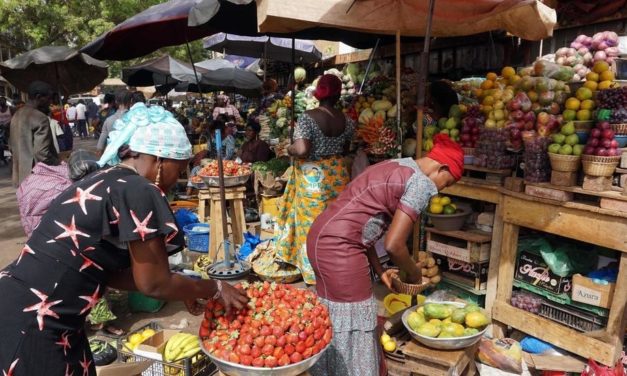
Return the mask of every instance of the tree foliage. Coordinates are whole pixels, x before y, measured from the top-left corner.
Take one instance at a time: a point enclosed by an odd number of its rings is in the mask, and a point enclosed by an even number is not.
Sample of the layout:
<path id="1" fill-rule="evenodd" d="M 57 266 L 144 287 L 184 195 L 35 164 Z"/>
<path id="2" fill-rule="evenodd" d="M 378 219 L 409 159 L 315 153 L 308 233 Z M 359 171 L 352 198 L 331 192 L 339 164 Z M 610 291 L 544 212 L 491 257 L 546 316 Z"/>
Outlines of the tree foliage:
<path id="1" fill-rule="evenodd" d="M 0 0 L 0 44 L 11 49 L 13 54 L 48 45 L 65 45 L 75 48 L 79 48 L 112 28 L 117 24 L 151 6 L 163 1 L 158 0 L 101 0 L 93 1 L 71 0 Z M 181 60 L 188 61 L 189 57 L 185 45 L 165 48 L 148 56 L 123 62 L 110 62 L 109 76 L 114 77 L 120 77 L 122 67 L 130 66 L 144 60 L 167 53 Z M 207 52 L 203 50 L 201 40 L 191 43 L 192 55 L 195 61 L 203 60 L 207 56 Z"/>

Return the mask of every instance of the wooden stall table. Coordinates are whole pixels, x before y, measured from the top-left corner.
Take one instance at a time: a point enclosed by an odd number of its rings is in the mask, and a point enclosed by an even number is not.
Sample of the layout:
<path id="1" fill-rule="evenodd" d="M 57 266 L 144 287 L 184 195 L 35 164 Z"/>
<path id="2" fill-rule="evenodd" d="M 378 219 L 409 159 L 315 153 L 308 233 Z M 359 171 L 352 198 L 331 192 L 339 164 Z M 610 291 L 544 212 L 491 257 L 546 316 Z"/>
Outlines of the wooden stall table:
<path id="1" fill-rule="evenodd" d="M 388 371 L 390 376 L 438 376 L 461 375 L 471 376 L 476 374 L 474 359 L 478 344 L 462 350 L 442 350 L 432 349 L 423 345 L 412 339 L 405 342 L 397 341 L 400 345 L 398 349 L 392 356 L 386 353 Z"/>
<path id="2" fill-rule="evenodd" d="M 203 190 L 199 191 L 199 217 L 201 221 L 205 218 L 204 213 L 204 207 L 208 200 L 210 209 L 210 233 L 209 256 L 211 260 L 215 261 L 218 256 L 218 250 L 225 237 L 222 224 L 222 208 L 220 204 L 220 189 L 212 187 L 207 190 Z M 230 218 L 230 225 L 231 229 L 233 246 L 244 243 L 243 234 L 247 229 L 245 219 L 244 204 L 246 187 L 242 186 L 225 187 L 225 196 L 228 206 L 228 214 Z"/>
<path id="3" fill-rule="evenodd" d="M 625 308 L 627 301 L 627 213 L 577 201 L 560 201 L 535 197 L 526 194 L 502 190 L 502 199 L 501 208 L 503 224 L 502 248 L 500 256 L 497 294 L 492 310 L 492 319 L 503 330 L 494 330 L 497 336 L 502 336 L 507 326 L 528 334 L 585 358 L 590 358 L 612 367 L 621 356 L 626 317 Z M 620 251 L 619 270 L 606 328 L 600 330 L 582 333 L 545 318 L 514 307 L 510 303 L 514 278 L 520 226 Z"/>

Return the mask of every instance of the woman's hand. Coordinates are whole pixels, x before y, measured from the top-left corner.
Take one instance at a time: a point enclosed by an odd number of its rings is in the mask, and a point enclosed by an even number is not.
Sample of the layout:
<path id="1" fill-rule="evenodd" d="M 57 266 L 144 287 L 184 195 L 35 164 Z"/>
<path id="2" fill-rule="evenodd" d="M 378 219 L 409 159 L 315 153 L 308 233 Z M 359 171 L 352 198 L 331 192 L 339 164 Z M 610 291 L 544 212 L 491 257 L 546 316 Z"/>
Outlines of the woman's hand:
<path id="1" fill-rule="evenodd" d="M 388 290 L 394 293 L 398 293 L 398 292 L 394 287 L 392 283 L 392 277 L 390 273 L 385 272 L 383 273 L 382 273 L 380 277 L 382 282 L 386 286 Z"/>
<path id="2" fill-rule="evenodd" d="M 222 289 L 217 299 L 225 308 L 227 314 L 233 310 L 240 310 L 246 307 L 249 299 L 246 293 L 243 289 L 236 288 L 227 283 L 222 283 Z"/>
<path id="3" fill-rule="evenodd" d="M 204 313 L 204 306 L 199 300 L 195 299 L 191 299 L 187 300 L 184 300 L 184 303 L 189 313 L 195 316 L 198 316 Z"/>
<path id="4" fill-rule="evenodd" d="M 416 272 L 412 274 L 407 274 L 406 281 L 407 283 L 414 284 L 422 284 L 422 274 L 421 270 L 424 265 L 424 263 L 423 262 L 419 262 L 415 264 Z"/>

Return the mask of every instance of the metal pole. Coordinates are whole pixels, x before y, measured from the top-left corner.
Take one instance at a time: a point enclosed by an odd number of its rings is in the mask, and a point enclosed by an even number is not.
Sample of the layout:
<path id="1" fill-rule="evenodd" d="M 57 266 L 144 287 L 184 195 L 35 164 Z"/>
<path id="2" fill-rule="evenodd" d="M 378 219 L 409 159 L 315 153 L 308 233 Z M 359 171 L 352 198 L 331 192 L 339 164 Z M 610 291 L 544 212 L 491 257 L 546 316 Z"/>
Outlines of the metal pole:
<path id="1" fill-rule="evenodd" d="M 428 74 L 430 42 L 435 0 L 429 0 L 429 11 L 426 28 L 423 49 L 421 56 L 421 60 L 419 76 L 417 99 L 417 107 L 418 111 L 417 118 L 417 130 L 416 157 L 419 158 L 422 156 L 422 147 L 423 129 L 424 113 L 426 90 L 426 82 Z"/>
<path id="2" fill-rule="evenodd" d="M 222 136 L 219 129 L 215 131 L 216 146 L 218 165 L 219 188 L 220 194 L 220 202 L 222 214 L 222 225 L 223 229 L 224 265 L 228 270 L 232 267 L 230 254 L 230 250 L 228 246 L 228 227 L 226 209 L 226 202 L 225 189 L 222 153 Z"/>
<path id="3" fill-rule="evenodd" d="M 361 83 L 358 94 L 362 94 L 363 87 L 368 76 L 370 68 L 380 41 L 379 37 L 377 39 L 374 47 L 371 51 L 366 69 L 364 76 L 364 78 Z"/>
<path id="4" fill-rule="evenodd" d="M 191 65 L 193 70 L 198 90 L 199 93 L 201 98 L 201 101 L 204 105 L 204 98 L 200 82 L 194 62 L 189 42 L 186 42 L 186 46 Z"/>
<path id="5" fill-rule="evenodd" d="M 403 139 L 402 141 L 403 133 L 401 127 L 402 126 L 401 117 L 401 108 L 402 104 L 401 97 L 401 34 L 399 29 L 396 33 L 396 110 L 397 126 L 399 145 L 402 145 Z M 401 154 L 401 150 L 399 148 L 399 154 Z M 401 155 L 398 156 L 401 157 Z"/>
<path id="6" fill-rule="evenodd" d="M 291 74 L 292 82 L 291 80 L 292 85 L 291 96 L 291 115 L 290 138 L 290 143 L 293 143 L 293 138 L 295 123 L 295 116 L 296 118 L 295 109 L 296 83 L 295 78 L 295 67 L 296 69 L 295 62 L 296 58 L 295 53 L 295 38 L 292 38 L 291 64 Z"/>

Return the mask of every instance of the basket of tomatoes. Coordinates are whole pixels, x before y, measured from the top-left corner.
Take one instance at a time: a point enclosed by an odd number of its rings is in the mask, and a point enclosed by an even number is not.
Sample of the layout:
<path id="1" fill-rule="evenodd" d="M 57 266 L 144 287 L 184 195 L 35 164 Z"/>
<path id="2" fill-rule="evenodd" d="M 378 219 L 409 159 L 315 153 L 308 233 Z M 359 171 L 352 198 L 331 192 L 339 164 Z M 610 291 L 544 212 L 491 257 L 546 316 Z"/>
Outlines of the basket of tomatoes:
<path id="1" fill-rule="evenodd" d="M 271 283 L 267 282 L 244 283 L 240 286 L 245 289 L 250 300 L 247 308 L 227 315 L 221 304 L 210 300 L 207 304 L 205 314 L 199 332 L 203 350 L 223 373 L 241 376 L 264 375 L 297 376 L 311 368 L 329 346 L 332 338 L 332 330 L 328 309 L 321 304 L 314 292 L 282 284 Z"/>
<path id="2" fill-rule="evenodd" d="M 225 159 L 222 163 L 223 164 L 224 180 L 225 187 L 230 187 L 244 185 L 251 175 L 251 170 L 249 166 Z M 207 186 L 212 187 L 219 187 L 218 160 L 213 160 L 202 167 L 202 169 L 198 172 L 198 176 L 202 179 Z"/>

